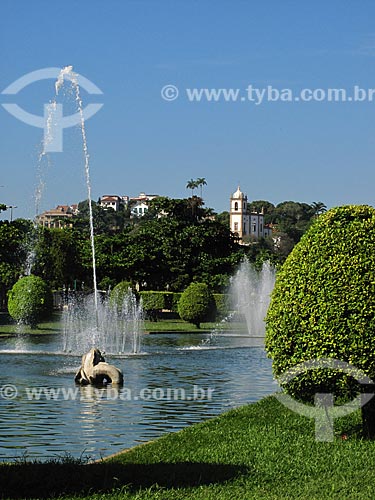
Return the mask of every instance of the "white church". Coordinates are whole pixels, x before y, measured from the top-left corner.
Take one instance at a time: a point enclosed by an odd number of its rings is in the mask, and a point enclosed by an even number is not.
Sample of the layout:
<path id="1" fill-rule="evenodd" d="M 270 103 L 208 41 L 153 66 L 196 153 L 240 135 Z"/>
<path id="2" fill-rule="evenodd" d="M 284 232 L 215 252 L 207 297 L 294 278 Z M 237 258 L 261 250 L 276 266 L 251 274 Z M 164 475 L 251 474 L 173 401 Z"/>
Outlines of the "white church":
<path id="1" fill-rule="evenodd" d="M 247 196 L 241 190 L 239 185 L 237 191 L 233 193 L 230 199 L 230 228 L 232 232 L 238 236 L 241 241 L 245 237 L 250 237 L 250 239 L 256 240 L 272 235 L 272 229 L 264 223 L 264 216 L 263 209 L 260 213 L 256 212 L 248 212 L 248 201 Z"/>

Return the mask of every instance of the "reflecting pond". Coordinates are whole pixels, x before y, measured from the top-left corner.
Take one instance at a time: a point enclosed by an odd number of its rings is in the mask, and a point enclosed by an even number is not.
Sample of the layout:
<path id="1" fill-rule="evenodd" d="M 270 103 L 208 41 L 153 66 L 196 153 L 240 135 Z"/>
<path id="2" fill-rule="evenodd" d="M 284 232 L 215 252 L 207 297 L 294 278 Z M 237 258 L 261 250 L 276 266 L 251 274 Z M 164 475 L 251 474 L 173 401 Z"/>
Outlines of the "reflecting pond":
<path id="1" fill-rule="evenodd" d="M 89 386 L 80 388 L 74 384 L 74 376 L 80 364 L 80 353 L 66 355 L 60 352 L 60 335 L 36 335 L 0 338 L 0 360 L 2 364 L 0 403 L 0 456 L 1 460 L 19 458 L 25 455 L 30 458 L 44 458 L 68 453 L 76 457 L 83 455 L 92 458 L 99 458 L 156 438 L 164 434 L 217 415 L 231 408 L 255 401 L 278 390 L 271 373 L 271 361 L 266 357 L 262 339 L 228 333 L 214 337 L 204 334 L 163 334 L 143 335 L 141 354 L 105 357 L 124 372 L 125 385 L 118 390 L 110 386 L 100 388 Z"/>

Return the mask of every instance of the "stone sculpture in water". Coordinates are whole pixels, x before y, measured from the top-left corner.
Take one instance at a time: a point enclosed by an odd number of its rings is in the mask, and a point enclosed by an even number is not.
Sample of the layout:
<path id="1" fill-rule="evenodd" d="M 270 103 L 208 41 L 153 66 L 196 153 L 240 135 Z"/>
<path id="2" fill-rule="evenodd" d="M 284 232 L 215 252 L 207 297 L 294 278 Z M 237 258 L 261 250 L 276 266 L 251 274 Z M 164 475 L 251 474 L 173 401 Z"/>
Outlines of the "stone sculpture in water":
<path id="1" fill-rule="evenodd" d="M 75 383 L 82 385 L 86 385 L 90 384 L 97 385 L 108 383 L 123 385 L 123 373 L 116 367 L 106 362 L 99 349 L 93 347 L 88 353 L 82 356 L 81 366 L 75 377 Z"/>

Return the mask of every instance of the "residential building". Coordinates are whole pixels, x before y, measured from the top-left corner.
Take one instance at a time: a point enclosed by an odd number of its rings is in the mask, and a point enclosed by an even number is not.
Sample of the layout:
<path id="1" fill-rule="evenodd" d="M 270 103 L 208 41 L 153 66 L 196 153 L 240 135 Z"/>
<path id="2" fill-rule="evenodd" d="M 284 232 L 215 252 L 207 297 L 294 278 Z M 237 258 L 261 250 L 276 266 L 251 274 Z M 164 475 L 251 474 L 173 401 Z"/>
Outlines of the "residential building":
<path id="1" fill-rule="evenodd" d="M 123 197 L 116 195 L 103 195 L 100 200 L 100 206 L 104 208 L 105 209 L 111 208 L 115 211 L 119 210 L 121 205 L 125 203 L 124 202 Z"/>
<path id="2" fill-rule="evenodd" d="M 143 192 L 141 192 L 138 197 L 129 198 L 130 212 L 131 210 L 131 217 L 142 217 L 148 210 L 150 201 L 160 196 L 155 194 L 149 195 Z"/>
<path id="3" fill-rule="evenodd" d="M 160 195 L 148 194 L 141 192 L 139 196 L 135 197 L 112 195 L 103 195 L 100 199 L 100 205 L 105 209 L 111 208 L 116 211 L 118 211 L 122 205 L 126 207 L 130 206 L 130 217 L 142 217 L 148 210 L 149 206 L 149 202 Z"/>
<path id="4" fill-rule="evenodd" d="M 36 217 L 36 222 L 40 225 L 50 228 L 61 228 L 71 226 L 71 222 L 69 220 L 78 214 L 78 207 L 77 203 L 72 205 L 59 205 L 54 209 L 49 210 L 45 211 L 41 214 Z"/>

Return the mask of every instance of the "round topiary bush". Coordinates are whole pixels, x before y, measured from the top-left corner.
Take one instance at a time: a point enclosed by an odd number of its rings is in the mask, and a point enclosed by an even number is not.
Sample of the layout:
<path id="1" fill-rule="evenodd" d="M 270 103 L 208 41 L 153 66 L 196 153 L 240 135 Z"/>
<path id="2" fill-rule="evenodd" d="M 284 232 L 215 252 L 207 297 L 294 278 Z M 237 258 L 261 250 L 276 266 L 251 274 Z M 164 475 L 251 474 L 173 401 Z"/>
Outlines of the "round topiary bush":
<path id="1" fill-rule="evenodd" d="M 371 378 L 375 377 L 375 209 L 369 206 L 345 206 L 329 210 L 317 219 L 294 248 L 277 275 L 276 282 L 266 320 L 266 349 L 273 360 L 273 369 L 276 377 L 302 362 L 313 359 L 332 358 L 347 362 L 362 370 Z M 333 370 L 322 369 L 306 371 L 284 387 L 290 394 L 304 400 L 311 401 L 316 392 L 330 392 L 344 398 L 351 398 L 358 390 L 358 385 L 352 377 Z"/>
<path id="2" fill-rule="evenodd" d="M 129 294 L 134 291 L 132 289 L 132 284 L 128 281 L 122 281 L 115 286 L 111 292 L 110 297 L 110 306 L 117 308 L 120 313 L 123 307 L 124 301 Z"/>
<path id="3" fill-rule="evenodd" d="M 51 314 L 53 306 L 53 298 L 51 290 L 45 282 L 39 277 L 31 275 L 22 278 L 18 280 L 8 294 L 8 311 L 12 318 L 18 322 L 35 327 L 37 323 L 46 318 Z"/>
<path id="4" fill-rule="evenodd" d="M 197 328 L 200 328 L 200 323 L 209 317 L 212 313 L 215 306 L 214 298 L 207 285 L 203 283 L 191 283 L 181 295 L 178 305 L 178 312 L 182 320 L 195 324 Z"/>

